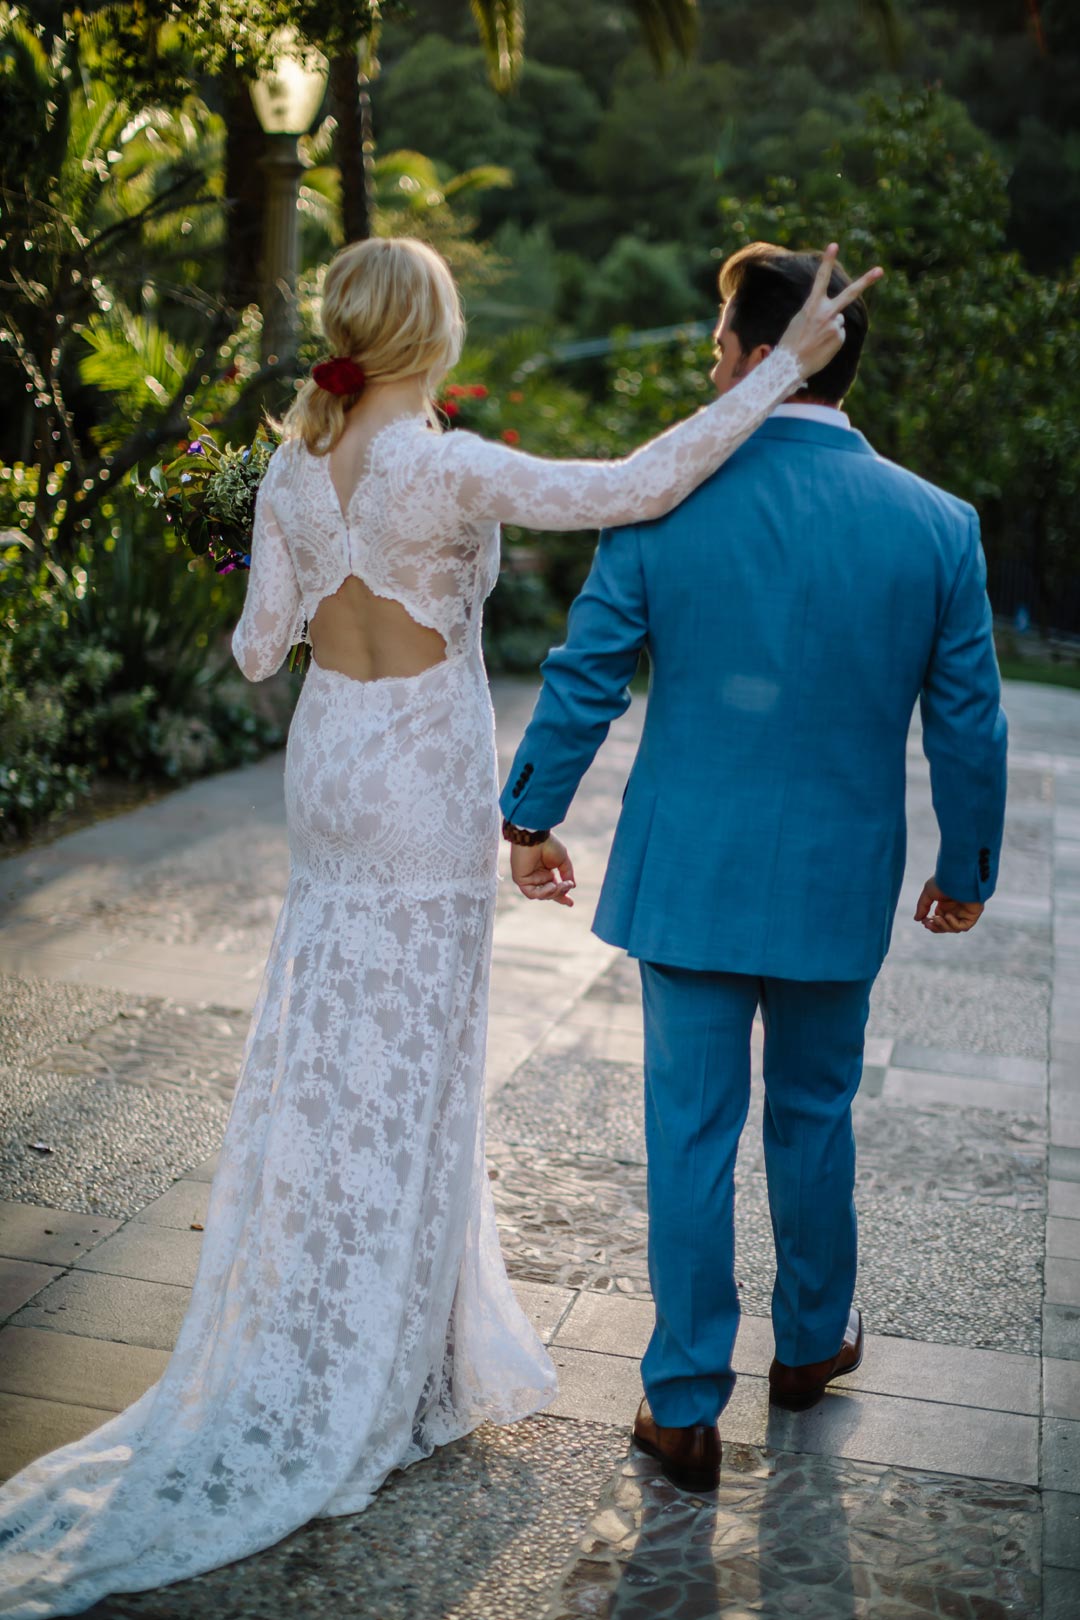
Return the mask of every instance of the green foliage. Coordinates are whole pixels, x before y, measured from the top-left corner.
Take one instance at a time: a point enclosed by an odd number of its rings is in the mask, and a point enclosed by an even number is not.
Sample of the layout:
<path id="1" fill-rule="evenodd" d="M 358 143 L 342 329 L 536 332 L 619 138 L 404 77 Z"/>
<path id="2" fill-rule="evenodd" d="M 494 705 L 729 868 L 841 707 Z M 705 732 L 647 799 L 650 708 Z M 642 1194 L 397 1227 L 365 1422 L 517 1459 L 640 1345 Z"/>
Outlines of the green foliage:
<path id="1" fill-rule="evenodd" d="M 180 782 L 224 766 L 249 761 L 283 740 L 284 712 L 276 719 L 260 718 L 222 686 L 229 662 L 221 627 L 238 612 L 237 593 L 210 573 L 185 569 L 179 555 L 155 556 L 155 548 L 170 548 L 129 510 L 115 512 L 111 543 L 84 550 L 69 572 L 36 558 L 22 542 L 0 533 L 0 837 L 17 836 L 79 802 L 97 775 Z M 32 485 L 17 468 L 3 470 L 11 489 Z"/>
<path id="2" fill-rule="evenodd" d="M 686 272 L 682 250 L 674 244 L 653 244 L 632 236 L 620 237 L 587 283 L 579 320 L 583 331 L 606 332 L 623 325 L 640 328 L 669 325 L 700 315 L 700 300 Z"/>
<path id="3" fill-rule="evenodd" d="M 479 201 L 478 216 L 482 232 L 489 233 L 507 218 L 528 223 L 560 213 L 567 193 L 586 185 L 585 158 L 600 114 L 594 96 L 571 70 L 527 62 L 512 98 L 501 97 L 489 86 L 483 53 L 472 46 L 454 44 L 436 35 L 428 35 L 406 52 L 378 87 L 378 128 L 384 145 L 437 154 L 440 161 L 461 172 L 492 162 L 512 171 L 514 190 L 494 192 Z"/>
<path id="4" fill-rule="evenodd" d="M 0 62 L 12 63 L 37 106 L 36 139 L 31 157 L 18 168 L 7 153 L 19 151 L 13 111 L 0 107 L 0 290 L 5 304 L 0 336 L 0 371 L 26 405 L 3 428 L 7 453 L 25 460 L 32 445 L 44 472 L 33 509 L 22 526 L 37 546 L 55 546 L 70 559 L 98 503 L 144 451 L 175 435 L 203 380 L 203 344 L 213 349 L 227 337 L 233 323 L 211 299 L 202 262 L 221 224 L 207 175 L 217 155 L 212 120 L 199 103 L 172 113 L 160 108 L 133 109 L 83 69 L 74 34 L 49 52 L 17 18 L 0 31 Z"/>
<path id="5" fill-rule="evenodd" d="M 1080 443 L 1080 266 L 1062 278 L 1043 278 L 1029 272 L 1005 244 L 1009 206 L 1006 171 L 958 105 L 936 90 L 888 101 L 869 97 L 862 130 L 834 151 L 813 187 L 777 179 L 758 199 L 721 201 L 725 250 L 759 238 L 799 247 L 837 237 L 855 268 L 881 261 L 887 278 L 872 295 L 872 331 L 853 398 L 858 419 L 879 451 L 968 499 L 980 509 L 989 548 L 995 555 L 1021 554 L 1031 565 L 1039 594 L 1032 611 L 1045 624 L 1054 598 L 1076 574 L 1080 551 L 1076 506 Z"/>

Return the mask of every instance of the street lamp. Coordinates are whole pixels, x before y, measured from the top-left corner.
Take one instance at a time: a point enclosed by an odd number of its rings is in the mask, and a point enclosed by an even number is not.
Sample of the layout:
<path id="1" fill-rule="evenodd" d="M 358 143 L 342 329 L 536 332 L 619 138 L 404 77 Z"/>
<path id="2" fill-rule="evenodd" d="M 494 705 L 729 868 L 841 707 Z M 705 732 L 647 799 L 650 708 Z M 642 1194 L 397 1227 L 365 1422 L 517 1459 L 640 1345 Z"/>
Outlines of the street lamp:
<path id="1" fill-rule="evenodd" d="M 299 48 L 292 30 L 283 30 L 275 37 L 275 56 L 269 71 L 250 86 L 255 113 L 268 139 L 266 152 L 260 162 L 266 177 L 263 247 L 260 271 L 260 300 L 263 316 L 261 354 L 264 362 L 290 359 L 295 351 L 297 331 L 295 291 L 299 261 L 298 215 L 297 210 L 299 182 L 305 166 L 299 154 L 298 138 L 307 132 L 323 100 L 327 78 L 327 60 L 318 52 Z"/>

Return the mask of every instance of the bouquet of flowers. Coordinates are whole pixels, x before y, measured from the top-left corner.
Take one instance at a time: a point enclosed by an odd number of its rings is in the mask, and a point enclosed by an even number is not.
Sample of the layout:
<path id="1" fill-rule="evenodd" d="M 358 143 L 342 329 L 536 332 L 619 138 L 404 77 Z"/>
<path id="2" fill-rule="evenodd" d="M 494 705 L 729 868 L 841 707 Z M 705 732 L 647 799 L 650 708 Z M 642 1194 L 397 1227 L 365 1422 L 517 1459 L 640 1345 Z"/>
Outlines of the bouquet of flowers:
<path id="1" fill-rule="evenodd" d="M 249 446 L 219 448 L 209 430 L 193 420 L 190 424 L 194 436 L 173 459 L 151 466 L 145 484 L 136 467 L 131 478 L 137 493 L 157 507 L 195 557 L 210 556 L 218 575 L 250 568 L 256 496 L 277 442 L 260 430 Z M 304 672 L 311 651 L 304 641 L 290 652 L 289 669 Z"/>
<path id="2" fill-rule="evenodd" d="M 132 478 L 136 492 L 157 506 L 193 554 L 210 557 L 218 574 L 249 568 L 256 494 L 276 443 L 260 432 L 249 446 L 220 448 L 207 429 L 192 421 L 193 437 L 175 458 L 152 466 L 144 485 L 136 468 Z"/>

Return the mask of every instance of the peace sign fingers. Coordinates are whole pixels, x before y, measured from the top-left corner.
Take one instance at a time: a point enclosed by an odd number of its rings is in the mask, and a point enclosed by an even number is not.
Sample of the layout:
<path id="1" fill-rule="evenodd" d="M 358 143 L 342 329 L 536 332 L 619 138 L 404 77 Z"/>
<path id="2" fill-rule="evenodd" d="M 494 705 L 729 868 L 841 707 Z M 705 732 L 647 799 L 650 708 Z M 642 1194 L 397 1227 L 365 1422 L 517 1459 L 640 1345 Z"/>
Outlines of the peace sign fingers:
<path id="1" fill-rule="evenodd" d="M 880 267 L 875 267 L 854 281 L 834 298 L 828 297 L 828 285 L 838 257 L 838 243 L 830 243 L 822 255 L 810 292 L 803 307 L 793 318 L 779 344 L 794 354 L 804 379 L 824 368 L 843 345 L 845 337 L 843 311 L 885 273 Z"/>
<path id="2" fill-rule="evenodd" d="M 884 271 L 881 267 L 874 267 L 855 280 L 834 298 L 828 301 L 831 314 L 835 316 L 861 296 L 869 287 L 882 278 Z"/>

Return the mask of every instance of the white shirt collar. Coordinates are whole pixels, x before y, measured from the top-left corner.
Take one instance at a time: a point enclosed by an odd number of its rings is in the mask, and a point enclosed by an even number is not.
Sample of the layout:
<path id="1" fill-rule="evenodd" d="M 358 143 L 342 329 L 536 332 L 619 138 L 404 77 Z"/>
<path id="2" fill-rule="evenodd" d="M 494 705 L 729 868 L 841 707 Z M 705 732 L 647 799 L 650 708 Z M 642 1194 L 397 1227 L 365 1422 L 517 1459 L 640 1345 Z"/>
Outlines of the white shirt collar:
<path id="1" fill-rule="evenodd" d="M 788 418 L 798 420 L 817 422 L 836 427 L 852 430 L 852 426 L 849 416 L 839 408 L 816 404 L 785 403 L 778 406 L 770 413 L 773 418 Z"/>

